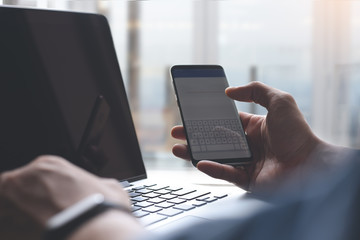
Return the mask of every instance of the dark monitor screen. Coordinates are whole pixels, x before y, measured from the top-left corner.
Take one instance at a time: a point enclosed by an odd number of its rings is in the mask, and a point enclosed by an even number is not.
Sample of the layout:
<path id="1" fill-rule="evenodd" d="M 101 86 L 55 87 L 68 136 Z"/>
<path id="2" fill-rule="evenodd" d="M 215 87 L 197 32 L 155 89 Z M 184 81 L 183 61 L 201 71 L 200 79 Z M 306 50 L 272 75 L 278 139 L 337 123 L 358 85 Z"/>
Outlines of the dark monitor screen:
<path id="1" fill-rule="evenodd" d="M 145 170 L 131 115 L 127 98 L 108 23 L 105 17 L 95 14 L 0 7 L 0 108 L 2 112 L 0 120 L 0 171 L 16 168 L 43 154 L 54 154 L 62 156 L 96 174 L 103 177 L 112 177 L 121 180 L 134 180 L 146 176 Z M 103 100 L 100 110 L 96 112 L 96 102 L 100 95 Z M 104 115 L 91 123 L 91 116 L 100 112 Z M 86 143 L 86 149 L 79 150 L 82 141 Z M 89 138 L 83 137 L 90 131 Z"/>

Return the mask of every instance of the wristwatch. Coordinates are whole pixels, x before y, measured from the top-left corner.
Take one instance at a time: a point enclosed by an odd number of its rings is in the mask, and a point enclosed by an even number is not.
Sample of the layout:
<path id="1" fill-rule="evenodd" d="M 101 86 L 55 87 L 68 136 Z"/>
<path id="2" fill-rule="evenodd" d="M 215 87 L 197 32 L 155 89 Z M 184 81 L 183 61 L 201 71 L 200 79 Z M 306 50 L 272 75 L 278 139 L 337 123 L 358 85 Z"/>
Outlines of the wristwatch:
<path id="1" fill-rule="evenodd" d="M 94 194 L 78 202 L 55 215 L 48 220 L 46 225 L 46 229 L 44 233 L 44 240 L 63 240 L 74 231 L 83 224 L 87 221 L 105 211 L 109 209 L 116 209 L 127 213 L 132 214 L 129 208 L 125 206 L 106 201 L 102 194 Z"/>

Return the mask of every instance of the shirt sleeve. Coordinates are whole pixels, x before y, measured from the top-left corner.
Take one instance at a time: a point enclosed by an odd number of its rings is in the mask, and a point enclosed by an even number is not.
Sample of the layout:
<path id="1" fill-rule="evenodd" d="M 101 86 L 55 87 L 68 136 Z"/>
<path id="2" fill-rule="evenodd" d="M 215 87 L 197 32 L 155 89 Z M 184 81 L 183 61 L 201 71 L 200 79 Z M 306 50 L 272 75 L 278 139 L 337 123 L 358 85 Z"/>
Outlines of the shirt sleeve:
<path id="1" fill-rule="evenodd" d="M 273 203 L 247 218 L 230 219 L 224 218 L 192 226 L 184 231 L 175 231 L 170 234 L 163 235 L 159 234 L 150 234 L 139 239 L 176 240 L 196 240 L 200 239 L 215 240 L 230 240 L 234 239 L 249 240 L 278 239 L 283 240 L 296 239 L 294 240 L 315 239 L 337 240 L 340 239 L 360 239 L 360 231 L 358 225 L 360 218 L 360 155 L 358 150 L 347 157 L 347 161 L 342 165 L 331 171 L 326 171 L 321 174 L 313 172 L 314 177 L 303 183 L 302 191 L 293 191 L 298 187 L 290 188 L 292 184 L 286 184 L 286 187 L 273 196 L 263 200 Z"/>

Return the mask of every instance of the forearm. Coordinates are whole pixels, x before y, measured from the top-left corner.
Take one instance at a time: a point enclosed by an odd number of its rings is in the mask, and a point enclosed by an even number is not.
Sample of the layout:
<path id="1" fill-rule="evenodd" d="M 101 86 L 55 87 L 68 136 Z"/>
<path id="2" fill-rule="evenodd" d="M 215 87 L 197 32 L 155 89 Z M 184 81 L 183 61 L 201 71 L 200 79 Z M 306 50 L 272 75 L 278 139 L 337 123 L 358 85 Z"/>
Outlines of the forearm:
<path id="1" fill-rule="evenodd" d="M 132 216 L 126 213 L 120 211 L 114 210 L 110 210 L 98 216 L 92 219 L 91 219 L 73 233 L 69 238 L 69 240 L 114 240 L 133 239 L 137 235 L 141 234 L 144 230 L 136 219 Z"/>

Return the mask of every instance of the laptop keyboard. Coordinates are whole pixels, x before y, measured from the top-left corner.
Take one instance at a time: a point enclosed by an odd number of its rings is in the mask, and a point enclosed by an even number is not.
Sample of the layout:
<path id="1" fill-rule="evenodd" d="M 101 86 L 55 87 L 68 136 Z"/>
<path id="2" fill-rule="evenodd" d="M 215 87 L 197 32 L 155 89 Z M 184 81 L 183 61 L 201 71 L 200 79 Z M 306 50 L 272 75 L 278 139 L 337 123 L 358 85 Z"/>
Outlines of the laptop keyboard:
<path id="1" fill-rule="evenodd" d="M 132 211 L 135 217 L 139 219 L 141 223 L 146 226 L 170 218 L 199 207 L 206 205 L 219 199 L 227 196 L 227 194 L 212 194 L 211 192 L 179 187 L 173 187 L 166 185 L 151 184 L 149 185 L 133 186 L 127 190 L 132 203 Z"/>

